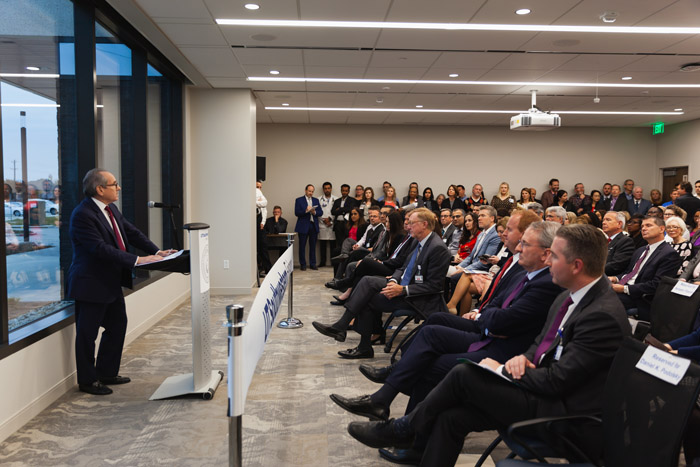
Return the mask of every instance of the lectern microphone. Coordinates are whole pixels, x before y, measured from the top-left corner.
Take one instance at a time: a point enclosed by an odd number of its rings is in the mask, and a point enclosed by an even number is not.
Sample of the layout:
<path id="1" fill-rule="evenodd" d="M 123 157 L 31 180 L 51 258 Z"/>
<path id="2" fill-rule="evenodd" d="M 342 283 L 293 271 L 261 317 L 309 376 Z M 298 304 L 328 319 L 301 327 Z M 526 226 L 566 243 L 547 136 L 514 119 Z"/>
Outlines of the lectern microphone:
<path id="1" fill-rule="evenodd" d="M 148 203 L 148 207 L 150 208 L 154 208 L 175 209 L 180 209 L 180 205 L 178 204 L 170 205 L 158 202 L 150 201 Z"/>

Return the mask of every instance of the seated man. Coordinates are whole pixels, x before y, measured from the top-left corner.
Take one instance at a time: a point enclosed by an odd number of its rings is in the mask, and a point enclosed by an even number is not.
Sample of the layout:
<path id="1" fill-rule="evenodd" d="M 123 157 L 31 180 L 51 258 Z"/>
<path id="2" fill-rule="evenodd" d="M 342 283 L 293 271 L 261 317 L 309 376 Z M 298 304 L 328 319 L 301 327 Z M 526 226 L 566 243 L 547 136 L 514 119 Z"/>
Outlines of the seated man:
<path id="1" fill-rule="evenodd" d="M 623 233 L 622 232 L 625 226 L 625 218 L 624 214 L 620 212 L 610 211 L 605 214 L 602 223 L 602 229 L 608 239 L 608 251 L 605 269 L 605 274 L 609 276 L 613 276 L 624 272 L 635 249 L 633 239 Z"/>
<path id="2" fill-rule="evenodd" d="M 546 324 L 528 351 L 507 361 L 504 365 L 488 357 L 480 363 L 501 375 L 497 376 L 473 365 L 457 365 L 410 414 L 395 420 L 376 422 L 352 422 L 348 428 L 350 435 L 371 447 L 413 447 L 417 464 L 428 466 L 454 465 L 462 448 L 465 436 L 472 432 L 506 428 L 510 424 L 535 417 L 598 413 L 602 410 L 602 395 L 608 371 L 623 338 L 630 335 L 630 327 L 623 309 L 603 274 L 608 243 L 602 232 L 589 225 L 571 225 L 560 228 L 553 242 L 548 262 L 554 282 L 568 290 L 559 295 L 550 308 Z M 600 459 L 602 433 L 599 426 L 588 424 L 575 428 L 577 445 L 593 459 Z"/>
<path id="3" fill-rule="evenodd" d="M 525 351 L 540 332 L 545 321 L 549 307 L 562 289 L 553 283 L 546 261 L 553 238 L 560 225 L 541 221 L 531 224 L 521 237 L 515 220 L 509 231 L 509 244 L 516 238 L 522 238 L 515 249 L 519 257 L 518 263 L 525 271 L 518 281 L 511 281 L 509 286 L 499 288 L 486 306 L 463 317 L 439 313 L 430 316 L 395 366 L 378 371 L 365 367 L 360 369 L 371 379 L 378 381 L 385 375 L 385 384 L 375 394 L 350 399 L 332 393 L 331 399 L 346 410 L 375 419 L 388 419 L 390 404 L 399 392 L 411 395 L 406 412 L 410 413 L 462 358 L 479 361 L 487 357 L 505 361 Z"/>
<path id="4" fill-rule="evenodd" d="M 273 211 L 273 216 L 267 219 L 264 226 L 264 230 L 266 234 L 276 234 L 285 233 L 287 229 L 288 225 L 288 221 L 282 217 L 282 210 L 280 206 L 274 206 Z"/>
<path id="5" fill-rule="evenodd" d="M 452 232 L 456 229 L 452 221 L 452 212 L 450 208 L 445 208 L 440 210 L 440 215 L 441 233 L 443 241 L 447 244 L 450 240 L 452 236 Z"/>
<path id="6" fill-rule="evenodd" d="M 481 271 L 487 271 L 491 264 L 479 258 L 485 255 L 491 256 L 497 252 L 500 241 L 496 228 L 496 220 L 497 214 L 495 208 L 487 205 L 478 207 L 478 221 L 481 232 L 472 251 L 457 267 L 457 272 L 452 277 L 453 281 L 456 283 L 464 272 Z"/>
<path id="7" fill-rule="evenodd" d="M 385 227 L 381 220 L 380 207 L 375 205 L 369 208 L 369 225 L 365 231 L 363 236 L 355 242 L 352 238 L 346 238 L 341 247 L 341 254 L 331 259 L 334 264 L 337 268 L 334 277 L 335 281 L 341 279 L 344 275 L 347 264 L 353 261 L 358 261 L 371 252 L 374 246 L 385 231 Z M 326 285 L 330 288 L 337 288 L 332 285 L 333 280 Z"/>
<path id="8" fill-rule="evenodd" d="M 648 321 L 651 301 L 662 276 L 676 277 L 682 262 L 681 258 L 671 245 L 664 241 L 665 225 L 662 219 L 647 216 L 642 223 L 642 236 L 648 242 L 648 246 L 637 249 L 632 256 L 624 272 L 608 278 L 613 284 L 612 288 L 617 294 L 624 307 L 630 315 L 637 315 L 640 319 Z"/>
<path id="9" fill-rule="evenodd" d="M 556 222 L 564 225 L 567 218 L 566 209 L 560 206 L 551 206 L 546 209 L 544 219 L 547 221 Z"/>
<path id="10" fill-rule="evenodd" d="M 538 202 L 531 202 L 529 203 L 525 203 L 525 205 L 523 205 L 523 208 L 529 211 L 531 211 L 538 215 L 540 219 L 544 220 L 544 209 L 542 205 Z M 530 189 L 533 190 L 535 189 Z"/>
<path id="11" fill-rule="evenodd" d="M 458 208 L 452 211 L 452 224 L 454 227 L 450 237 L 445 239 L 446 240 L 446 244 L 451 255 L 454 256 L 458 252 L 461 238 L 465 222 L 465 210 Z"/>
<path id="12" fill-rule="evenodd" d="M 330 326 L 314 321 L 313 326 L 321 333 L 341 342 L 345 341 L 346 333 L 351 321 L 357 317 L 354 328 L 361 336 L 360 344 L 356 348 L 338 352 L 342 358 L 373 358 L 374 354 L 371 344 L 371 336 L 375 323 L 375 315 L 381 317 L 381 312 L 389 312 L 400 309 L 413 309 L 425 317 L 433 313 L 447 310 L 442 294 L 444 279 L 451 257 L 442 240 L 433 232 L 435 225 L 435 215 L 427 208 L 418 208 L 410 212 L 411 234 L 416 242 L 416 246 L 401 268 L 397 269 L 389 280 L 383 277 L 365 276 L 358 284 L 350 298 L 345 304 L 345 312 L 337 322 Z"/>

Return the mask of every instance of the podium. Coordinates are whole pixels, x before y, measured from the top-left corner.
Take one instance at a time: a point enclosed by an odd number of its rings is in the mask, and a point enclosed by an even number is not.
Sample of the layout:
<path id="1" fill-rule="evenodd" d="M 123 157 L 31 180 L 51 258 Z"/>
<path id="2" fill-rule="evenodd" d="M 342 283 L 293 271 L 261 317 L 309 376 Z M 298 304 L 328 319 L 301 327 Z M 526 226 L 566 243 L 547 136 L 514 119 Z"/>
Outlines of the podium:
<path id="1" fill-rule="evenodd" d="M 209 225 L 202 223 L 191 223 L 183 226 L 188 231 L 190 241 L 189 266 L 191 289 L 191 304 L 193 369 L 192 373 L 168 377 L 148 400 L 158 400 L 192 394 L 201 395 L 204 400 L 211 400 L 224 375 L 222 371 L 212 370 L 211 353 L 211 325 L 209 303 L 210 305 L 209 252 L 208 241 Z M 170 261 L 152 263 L 144 269 L 149 269 L 184 272 L 186 261 L 176 257 L 172 265 Z"/>

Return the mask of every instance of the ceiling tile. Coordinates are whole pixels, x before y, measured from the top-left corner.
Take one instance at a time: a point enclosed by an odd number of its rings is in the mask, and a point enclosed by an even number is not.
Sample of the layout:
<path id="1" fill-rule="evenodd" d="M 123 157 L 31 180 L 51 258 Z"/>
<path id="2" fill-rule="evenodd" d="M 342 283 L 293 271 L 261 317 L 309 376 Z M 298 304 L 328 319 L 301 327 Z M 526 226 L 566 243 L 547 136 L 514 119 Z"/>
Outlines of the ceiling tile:
<path id="1" fill-rule="evenodd" d="M 365 77 L 365 67 L 353 67 L 331 66 L 305 66 L 306 73 L 305 74 L 306 77 L 323 78 L 341 78 L 360 79 Z"/>
<path id="2" fill-rule="evenodd" d="M 238 64 L 230 48 L 228 47 L 181 47 L 180 49 L 187 58 L 204 76 L 211 77 L 225 77 L 234 78 L 245 77 L 243 70 Z"/>
<path id="3" fill-rule="evenodd" d="M 423 67 L 429 67 L 434 64 L 440 54 L 439 52 L 396 51 L 375 51 L 372 55 L 369 66 L 372 67 L 391 67 L 400 68 Z"/>
<path id="4" fill-rule="evenodd" d="M 303 50 L 303 58 L 305 66 L 331 66 L 354 67 L 365 67 L 368 65 L 372 55 L 372 51 L 360 50 Z"/>
<path id="5" fill-rule="evenodd" d="M 298 28 L 243 26 L 237 27 L 229 26 L 220 26 L 230 45 L 251 45 L 273 47 L 319 47 L 324 48 L 335 47 L 358 48 L 371 48 L 375 46 L 376 39 L 379 34 L 379 30 L 315 28 L 310 29 Z"/>
<path id="6" fill-rule="evenodd" d="M 496 24 L 550 24 L 577 4 L 580 0 L 558 0 L 554 2 L 547 0 L 530 0 L 526 3 L 521 0 L 487 0 L 471 20 L 472 23 Z M 516 15 L 515 11 L 524 7 L 530 8 L 531 13 L 527 15 Z"/>
<path id="7" fill-rule="evenodd" d="M 237 58 L 241 65 L 255 65 L 278 66 L 303 66 L 302 54 L 301 50 L 295 49 L 262 49 L 250 48 L 246 49 L 240 48 L 233 48 L 233 53 Z"/>
<path id="8" fill-rule="evenodd" d="M 566 25 L 604 25 L 600 18 L 601 14 L 606 11 L 614 11 L 618 13 L 618 17 L 614 25 L 625 26 L 630 26 L 635 25 L 645 18 L 649 17 L 665 7 L 674 3 L 677 0 L 661 0 L 650 2 L 635 0 L 588 0 L 577 2 L 576 6 L 560 17 L 553 24 Z M 661 24 L 653 24 L 656 26 L 661 26 Z"/>
<path id="9" fill-rule="evenodd" d="M 164 33 L 178 46 L 224 46 L 228 45 L 218 26 L 214 25 L 184 24 L 161 24 L 160 26 Z"/>
<path id="10" fill-rule="evenodd" d="M 192 0 L 179 2 L 175 2 L 159 0 L 134 0 L 138 5 L 142 9 L 150 16 L 156 18 L 181 18 L 185 19 L 198 18 L 212 20 L 211 16 L 204 4 L 203 0 Z"/>
<path id="11" fill-rule="evenodd" d="M 507 58 L 511 54 L 507 53 L 471 52 L 443 52 L 436 62 L 433 65 L 434 67 L 445 68 L 455 67 L 461 69 L 490 69 Z"/>
<path id="12" fill-rule="evenodd" d="M 389 0 L 354 0 L 350 1 L 344 0 L 298 0 L 300 8 L 301 16 L 301 20 L 328 20 L 332 18 L 341 18 L 348 21 L 383 21 L 387 13 L 387 9 L 391 3 Z"/>
<path id="13" fill-rule="evenodd" d="M 480 6 L 484 2 L 480 1 L 444 0 L 433 0 L 429 1 L 421 0 L 403 0 L 393 2 L 387 17 L 386 21 L 409 22 L 457 22 L 464 23 L 469 22 Z"/>
<path id="14" fill-rule="evenodd" d="M 557 71 L 587 71 L 606 72 L 618 69 L 626 65 L 639 61 L 640 56 L 636 55 L 606 54 L 583 54 L 577 56 L 557 67 Z"/>
<path id="15" fill-rule="evenodd" d="M 297 8 L 297 3 L 294 1 L 269 1 L 263 0 L 254 2 L 259 4 L 261 8 L 258 10 L 249 10 L 243 7 L 246 2 L 236 2 L 229 0 L 203 0 L 214 18 L 241 19 L 265 19 L 269 18 L 290 20 L 295 20 L 299 19 Z M 167 0 L 163 2 L 168 5 L 172 3 L 189 3 L 187 2 L 173 2 Z"/>

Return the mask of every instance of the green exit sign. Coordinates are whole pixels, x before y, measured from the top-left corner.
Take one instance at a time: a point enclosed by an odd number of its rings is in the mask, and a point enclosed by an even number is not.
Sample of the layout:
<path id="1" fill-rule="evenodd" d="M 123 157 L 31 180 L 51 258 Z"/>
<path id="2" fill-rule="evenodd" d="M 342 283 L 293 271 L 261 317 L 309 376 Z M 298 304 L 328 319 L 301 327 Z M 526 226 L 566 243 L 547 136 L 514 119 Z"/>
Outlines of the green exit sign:
<path id="1" fill-rule="evenodd" d="M 652 134 L 655 135 L 664 133 L 664 123 L 662 122 L 657 122 L 653 124 L 652 129 Z"/>

